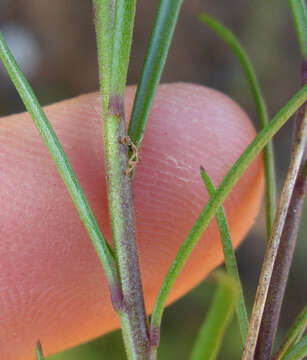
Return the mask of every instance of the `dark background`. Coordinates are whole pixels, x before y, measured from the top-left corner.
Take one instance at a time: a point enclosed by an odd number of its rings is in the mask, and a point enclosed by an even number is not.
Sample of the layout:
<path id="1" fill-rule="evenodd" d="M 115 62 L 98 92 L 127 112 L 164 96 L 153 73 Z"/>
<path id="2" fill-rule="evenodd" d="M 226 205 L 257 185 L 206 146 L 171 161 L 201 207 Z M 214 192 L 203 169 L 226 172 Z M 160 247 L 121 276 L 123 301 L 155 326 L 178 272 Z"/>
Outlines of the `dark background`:
<path id="1" fill-rule="evenodd" d="M 235 0 L 185 0 L 163 76 L 162 82 L 186 81 L 198 83 L 215 88 L 228 94 L 240 104 L 257 124 L 254 106 L 247 82 L 235 58 L 227 46 L 197 19 L 198 14 L 205 12 L 216 17 L 231 29 L 239 38 L 249 54 L 256 68 L 271 115 L 276 113 L 298 89 L 300 61 L 297 41 L 287 1 L 273 0 Z M 98 89 L 96 51 L 91 0 L 0 0 L 0 27 L 16 57 L 43 105 Z M 160 355 L 162 359 L 187 359 L 197 331 L 204 317 L 215 286 L 209 280 L 169 308 L 164 319 Z M 306 274 L 305 257 L 307 246 L 304 237 L 304 219 L 283 307 L 279 336 L 283 334 L 306 301 Z M 238 260 L 243 283 L 248 301 L 251 307 L 264 249 L 264 224 L 262 211 L 248 238 L 238 250 Z M 128 79 L 129 84 L 137 83 L 158 0 L 138 0 L 134 41 Z M 52 358 L 52 360 L 87 359 L 125 359 L 120 334 L 116 332 L 96 341 Z M 275 138 L 278 182 L 281 187 L 288 163 L 292 131 L 290 121 Z M 23 106 L 8 78 L 0 67 L 0 115 L 23 111 Z M 238 359 L 240 352 L 238 327 L 234 321 L 227 334 L 219 359 Z"/>

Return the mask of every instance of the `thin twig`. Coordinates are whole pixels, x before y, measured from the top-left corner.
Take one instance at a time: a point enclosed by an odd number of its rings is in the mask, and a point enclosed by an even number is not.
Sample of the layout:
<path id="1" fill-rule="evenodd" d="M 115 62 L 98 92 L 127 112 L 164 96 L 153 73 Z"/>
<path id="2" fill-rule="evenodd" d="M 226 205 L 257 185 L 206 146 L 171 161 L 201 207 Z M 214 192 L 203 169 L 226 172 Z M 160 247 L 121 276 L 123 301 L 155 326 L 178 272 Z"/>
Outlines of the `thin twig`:
<path id="1" fill-rule="evenodd" d="M 302 209 L 307 186 L 307 160 L 306 143 L 304 143 L 305 152 L 300 166 L 299 173 L 294 186 L 291 202 L 289 207 L 276 258 L 264 311 L 255 355 L 255 359 L 265 360 L 270 358 L 279 320 L 283 300 L 294 252 Z M 305 103 L 297 113 L 295 131 L 293 145 L 293 153 L 300 140 L 301 133 L 300 128 L 304 119 L 307 115 L 307 107 Z M 303 87 L 307 82 L 307 62 L 303 60 L 301 80 Z"/>
<path id="2" fill-rule="evenodd" d="M 294 152 L 292 154 L 288 173 L 287 174 L 285 183 L 281 194 L 280 201 L 273 226 L 271 238 L 269 242 L 266 250 L 259 281 L 257 289 L 248 332 L 242 360 L 253 360 L 264 309 L 270 283 L 279 245 L 287 214 L 291 199 L 303 156 L 307 137 L 307 115 L 305 115 L 301 123 L 298 131 L 298 135 Z"/>

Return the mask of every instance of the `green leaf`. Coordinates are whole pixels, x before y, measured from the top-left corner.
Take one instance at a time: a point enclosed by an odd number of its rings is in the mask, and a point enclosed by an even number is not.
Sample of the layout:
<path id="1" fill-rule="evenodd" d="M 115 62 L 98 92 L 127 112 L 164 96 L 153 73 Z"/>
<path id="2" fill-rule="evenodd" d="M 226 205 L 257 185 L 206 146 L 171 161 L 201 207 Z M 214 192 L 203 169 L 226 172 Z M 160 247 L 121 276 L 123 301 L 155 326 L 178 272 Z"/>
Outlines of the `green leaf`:
<path id="1" fill-rule="evenodd" d="M 277 354 L 274 358 L 274 359 L 279 360 L 281 360 L 291 347 L 293 347 L 301 338 L 307 327 L 307 304 L 302 311 L 297 317 L 294 323 L 291 327 L 286 336 L 286 338 Z"/>
<path id="2" fill-rule="evenodd" d="M 288 103 L 256 137 L 250 144 L 226 175 L 215 193 L 210 199 L 183 243 L 176 256 L 164 280 L 157 298 L 155 304 L 151 320 L 151 329 L 155 332 L 160 328 L 161 320 L 166 300 L 179 274 L 190 254 L 219 208 L 241 176 L 247 168 L 260 152 L 276 133 L 307 99 L 307 85 L 297 93 Z"/>
<path id="3" fill-rule="evenodd" d="M 307 61 L 307 14 L 305 0 L 288 0 L 291 10 L 295 25 L 299 43 L 301 53 L 305 60 Z"/>
<path id="4" fill-rule="evenodd" d="M 149 44 L 147 50 L 140 80 L 138 85 L 132 113 L 129 126 L 128 134 L 135 145 L 140 146 L 144 135 L 148 117 L 156 90 L 165 64 L 169 48 L 173 35 L 182 3 L 182 0 L 160 0 L 159 3 L 154 25 Z"/>
<path id="5" fill-rule="evenodd" d="M 225 261 L 226 268 L 228 273 L 237 284 L 238 286 L 238 300 L 236 306 L 236 312 L 238 320 L 241 338 L 242 345 L 244 345 L 249 323 L 248 318 L 242 286 L 239 274 L 234 250 L 232 245 L 232 241 L 227 220 L 224 208 L 221 206 L 218 210 L 216 214 L 217 223 L 220 233 L 223 249 Z M 207 173 L 205 169 L 201 168 L 201 175 L 203 180 L 205 184 L 210 197 L 213 196 L 216 190 L 215 187 Z"/>
<path id="6" fill-rule="evenodd" d="M 80 185 L 65 153 L 51 125 L 47 119 L 33 91 L 21 71 L 9 49 L 2 34 L 0 32 L 0 57 L 25 106 L 32 118 L 44 142 L 50 153 L 61 176 L 67 188 L 78 211 L 80 218 L 87 230 L 104 268 L 110 284 L 114 286 L 118 283 L 117 272 L 112 251 L 110 247 L 100 231 L 99 227 L 83 191 Z"/>
<path id="7" fill-rule="evenodd" d="M 286 354 L 281 360 L 302 360 L 306 358 L 307 354 L 307 335 L 305 335 L 299 342 L 289 349 L 289 350 Z"/>
<path id="8" fill-rule="evenodd" d="M 215 274 L 218 281 L 218 287 L 216 291 L 206 318 L 198 334 L 191 356 L 191 360 L 212 360 L 216 359 L 226 330 L 232 318 L 236 303 L 238 289 L 235 281 L 228 275 L 222 272 L 219 272 Z"/>
<path id="9" fill-rule="evenodd" d="M 259 118 L 260 128 L 264 128 L 268 123 L 268 114 L 267 109 L 254 68 L 245 50 L 233 33 L 222 24 L 213 18 L 203 14 L 199 18 L 221 37 L 233 51 L 237 58 L 244 72 L 249 84 L 256 108 L 257 113 Z M 267 239 L 269 238 L 274 219 L 276 207 L 276 187 L 273 148 L 271 141 L 264 149 L 263 154 L 265 168 L 266 188 L 266 217 Z"/>
<path id="10" fill-rule="evenodd" d="M 38 341 L 36 347 L 36 360 L 43 360 L 45 359 L 43 355 L 42 349 L 40 341 Z"/>

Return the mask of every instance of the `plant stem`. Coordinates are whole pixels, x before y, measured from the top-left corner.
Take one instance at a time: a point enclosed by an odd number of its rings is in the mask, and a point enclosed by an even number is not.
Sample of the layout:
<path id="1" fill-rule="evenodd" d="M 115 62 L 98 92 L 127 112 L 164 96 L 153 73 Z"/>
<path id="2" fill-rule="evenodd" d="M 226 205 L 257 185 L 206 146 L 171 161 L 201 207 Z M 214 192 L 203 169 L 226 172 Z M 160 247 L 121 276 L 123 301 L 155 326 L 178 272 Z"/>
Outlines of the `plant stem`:
<path id="1" fill-rule="evenodd" d="M 303 156 L 307 137 L 307 114 L 305 114 L 303 121 L 300 126 L 298 133 L 299 135 L 296 142 L 295 148 L 292 154 L 289 169 L 281 195 L 272 231 L 272 234 L 266 250 L 257 289 L 247 337 L 242 360 L 254 360 L 256 346 L 265 305 L 276 258 L 280 242 L 293 192 Z M 270 356 L 268 353 L 266 356 Z"/>
<path id="2" fill-rule="evenodd" d="M 307 305 L 306 305 L 303 310 L 297 317 L 294 323 L 288 332 L 286 339 L 281 346 L 279 350 L 273 359 L 276 360 L 281 360 L 288 351 L 289 350 L 291 346 L 295 345 L 301 338 L 307 327 Z"/>
<path id="3" fill-rule="evenodd" d="M 295 248 L 298 231 L 302 210 L 305 195 L 307 187 L 307 162 L 306 143 L 304 143 L 301 151 L 304 153 L 300 166 L 298 175 L 295 183 L 291 200 L 287 214 L 278 249 L 274 266 L 271 280 L 262 320 L 255 354 L 255 359 L 269 359 L 271 355 L 280 316 L 281 309 L 285 291 Z M 302 123 L 307 116 L 307 108 L 306 103 L 298 110 L 297 114 L 293 145 L 293 155 L 300 141 L 303 132 Z M 307 82 L 307 62 L 303 61 L 302 70 L 301 85 L 304 86 Z"/>
<path id="4" fill-rule="evenodd" d="M 115 254 L 120 278 L 122 300 L 119 306 L 112 304 L 120 317 L 126 351 L 129 359 L 150 359 L 150 339 L 143 294 L 137 249 L 133 201 L 132 178 L 127 174 L 128 164 L 128 153 L 127 149 L 128 141 L 126 131 L 124 103 L 124 92 L 130 55 L 136 3 L 136 0 L 116 0 L 113 18 L 112 13 L 114 4 L 112 0 L 96 1 L 97 19 L 96 27 L 103 113 L 104 138 L 109 208 Z M 109 11 L 109 15 L 105 15 L 105 11 Z M 107 30 L 107 34 L 102 33 Z"/>
<path id="5" fill-rule="evenodd" d="M 96 38 L 98 50 L 99 76 L 100 87 L 102 96 L 102 103 L 103 117 L 107 116 L 108 110 L 110 92 L 111 80 L 112 58 L 112 49 L 114 29 L 114 0 L 94 0 L 95 16 L 96 34 Z"/>
<path id="6" fill-rule="evenodd" d="M 159 333 L 164 307 L 168 296 L 179 274 L 190 254 L 210 222 L 215 215 L 218 209 L 226 198 L 243 173 L 264 147 L 271 139 L 281 127 L 307 99 L 307 86 L 297 93 L 288 103 L 256 137 L 250 144 L 226 175 L 215 193 L 210 199 L 183 243 L 178 252 L 164 280 L 157 297 L 151 319 L 151 333 L 157 341 L 151 346 L 158 346 L 159 338 Z"/>
<path id="7" fill-rule="evenodd" d="M 122 324 L 122 328 L 126 342 L 126 349 L 130 349 L 131 354 L 130 359 L 147 359 L 147 355 L 150 346 L 149 335 L 145 310 L 137 250 L 133 205 L 132 184 L 131 176 L 124 174 L 128 164 L 127 144 L 118 142 L 126 136 L 124 117 L 110 114 L 104 119 L 104 132 L 105 136 L 107 177 L 109 204 L 111 222 L 113 235 L 114 247 L 120 275 L 120 279 L 123 298 L 122 306 L 118 309 Z M 111 97 L 110 106 L 110 113 L 112 109 L 113 101 Z"/>

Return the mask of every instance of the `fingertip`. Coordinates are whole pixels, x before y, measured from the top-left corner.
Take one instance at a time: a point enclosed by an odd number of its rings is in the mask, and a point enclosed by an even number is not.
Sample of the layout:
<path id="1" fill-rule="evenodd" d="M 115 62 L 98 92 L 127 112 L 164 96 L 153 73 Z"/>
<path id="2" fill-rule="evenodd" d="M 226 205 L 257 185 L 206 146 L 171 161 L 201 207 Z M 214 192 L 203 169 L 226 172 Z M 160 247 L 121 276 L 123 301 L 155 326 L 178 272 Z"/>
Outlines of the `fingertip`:
<path id="1" fill-rule="evenodd" d="M 1 358 L 32 360 L 37 339 L 42 341 L 46 355 L 94 338 L 117 327 L 119 322 L 110 302 L 108 288 L 101 266 L 69 196 L 46 149 L 28 115 L 20 115 L 0 120 L 0 194 L 1 202 L 0 215 L 3 221 L 0 261 L 2 268 L 0 279 L 0 302 L 3 312 L 0 318 L 0 335 L 6 342 L 0 350 Z M 151 311 L 162 280 L 183 241 L 206 203 L 208 195 L 198 171 L 201 163 L 216 186 L 255 135 L 255 131 L 245 113 L 229 98 L 214 90 L 191 84 L 162 84 L 158 90 L 149 119 L 134 182 L 136 220 L 141 269 L 145 292 L 147 309 Z M 66 152 L 105 236 L 110 240 L 111 234 L 108 213 L 100 113 L 100 96 L 96 92 L 46 107 L 46 112 Z M 263 176 L 262 161 L 259 157 L 251 166 L 225 204 L 234 244 L 239 244 L 253 222 L 258 210 L 263 189 Z M 213 221 L 197 246 L 181 275 L 168 301 L 174 301 L 202 280 L 223 258 L 217 227 Z M 126 91 L 126 103 L 127 115 L 131 112 L 135 87 L 128 87 Z"/>

